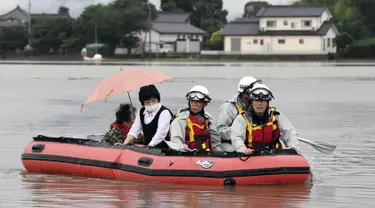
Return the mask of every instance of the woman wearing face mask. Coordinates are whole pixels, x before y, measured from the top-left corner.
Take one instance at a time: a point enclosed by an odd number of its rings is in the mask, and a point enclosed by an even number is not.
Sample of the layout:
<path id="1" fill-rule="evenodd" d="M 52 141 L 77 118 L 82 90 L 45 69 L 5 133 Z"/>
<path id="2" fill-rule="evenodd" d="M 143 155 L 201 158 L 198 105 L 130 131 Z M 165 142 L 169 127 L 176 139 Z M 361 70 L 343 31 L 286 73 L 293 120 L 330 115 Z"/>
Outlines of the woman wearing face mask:
<path id="1" fill-rule="evenodd" d="M 139 100 L 143 106 L 140 110 L 135 119 L 134 123 L 131 128 L 126 139 L 125 138 L 124 144 L 133 144 L 135 141 L 137 136 L 143 131 L 144 145 L 147 145 L 151 147 L 164 148 L 168 148 L 168 145 L 163 141 L 165 140 L 169 141 L 169 137 L 168 132 L 169 132 L 170 122 L 173 116 L 170 110 L 164 106 L 160 104 L 160 93 L 154 85 L 148 85 L 140 88 L 139 95 Z"/>
<path id="2" fill-rule="evenodd" d="M 180 110 L 171 124 L 171 141 L 167 143 L 170 148 L 180 151 L 190 151 L 194 150 L 207 151 L 221 151 L 221 139 L 215 125 L 212 120 L 211 116 L 203 109 L 207 106 L 211 99 L 208 91 L 206 87 L 200 85 L 196 85 L 187 93 L 186 98 L 187 98 L 189 107 L 185 109 Z"/>

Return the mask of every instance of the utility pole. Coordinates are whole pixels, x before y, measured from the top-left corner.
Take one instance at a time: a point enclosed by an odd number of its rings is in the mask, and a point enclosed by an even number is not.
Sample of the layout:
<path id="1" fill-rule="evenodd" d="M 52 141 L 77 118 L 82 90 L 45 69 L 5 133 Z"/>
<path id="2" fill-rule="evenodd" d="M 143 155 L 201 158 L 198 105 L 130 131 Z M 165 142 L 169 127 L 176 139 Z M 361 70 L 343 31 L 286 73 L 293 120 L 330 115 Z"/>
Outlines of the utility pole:
<path id="1" fill-rule="evenodd" d="M 151 9 L 149 1 L 148 3 L 148 23 L 149 39 L 149 61 L 151 61 L 152 48 L 151 41 L 151 29 L 152 25 L 151 20 Z"/>
<path id="2" fill-rule="evenodd" d="M 98 39 L 97 34 L 97 25 L 96 20 L 94 24 L 95 24 L 95 52 L 96 50 L 95 54 L 99 53 L 98 52 L 98 45 L 97 44 L 98 42 L 97 37 Z"/>
<path id="3" fill-rule="evenodd" d="M 29 0 L 28 3 L 28 36 L 29 34 L 28 41 L 28 49 L 31 49 L 31 0 Z"/>

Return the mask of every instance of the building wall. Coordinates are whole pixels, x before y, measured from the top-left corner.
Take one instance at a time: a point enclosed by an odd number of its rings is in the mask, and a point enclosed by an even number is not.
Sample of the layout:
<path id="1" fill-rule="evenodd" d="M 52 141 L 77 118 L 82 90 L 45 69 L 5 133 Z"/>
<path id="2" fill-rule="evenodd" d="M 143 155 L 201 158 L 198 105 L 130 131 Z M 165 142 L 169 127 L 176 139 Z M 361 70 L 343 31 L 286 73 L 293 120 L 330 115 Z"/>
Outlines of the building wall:
<path id="1" fill-rule="evenodd" d="M 322 41 L 321 46 L 322 46 L 322 50 L 332 53 L 336 53 L 337 51 L 337 47 L 335 41 L 337 35 L 336 34 L 332 28 L 327 32 L 326 36 L 322 37 Z M 325 47 L 323 45 L 324 43 Z"/>
<path id="2" fill-rule="evenodd" d="M 179 40 L 179 38 L 183 38 L 183 34 L 160 34 L 156 31 L 155 30 L 151 30 L 151 48 L 149 43 L 150 39 L 148 32 L 145 39 L 145 35 L 143 31 L 138 37 L 143 41 L 143 40 L 146 40 L 145 50 L 146 52 L 150 52 L 150 51 L 154 53 L 156 52 L 163 53 L 173 52 L 186 53 L 193 53 L 200 52 L 201 48 L 201 44 L 203 40 L 203 36 L 202 35 L 198 35 L 198 41 L 190 40 L 189 41 L 190 35 L 185 34 L 185 40 Z M 155 44 L 161 42 L 173 42 L 171 43 L 159 44 Z M 196 35 L 192 35 L 193 38 L 197 37 Z"/>
<path id="3" fill-rule="evenodd" d="M 319 54 L 331 52 L 336 52 L 336 49 L 331 47 L 331 48 L 326 47 L 326 50 L 324 50 L 323 43 L 323 38 L 327 39 L 330 38 L 330 44 L 332 47 L 332 38 L 336 37 L 332 30 L 332 33 L 327 33 L 327 36 L 324 37 L 320 36 L 245 36 L 241 37 L 237 36 L 224 38 L 224 52 L 231 52 L 231 38 L 241 38 L 241 53 L 248 54 L 258 54 L 256 53 L 265 54 Z M 327 45 L 327 42 L 324 43 Z"/>
<path id="4" fill-rule="evenodd" d="M 328 20 L 332 17 L 331 16 L 327 9 L 320 17 L 288 17 L 266 18 L 261 18 L 259 22 L 260 24 L 259 23 L 260 30 L 266 30 L 264 31 L 271 30 L 315 30 L 319 29 L 323 22 Z M 276 25 L 274 26 L 267 26 L 267 21 L 276 21 Z M 310 21 L 310 26 L 305 26 L 302 21 Z"/>

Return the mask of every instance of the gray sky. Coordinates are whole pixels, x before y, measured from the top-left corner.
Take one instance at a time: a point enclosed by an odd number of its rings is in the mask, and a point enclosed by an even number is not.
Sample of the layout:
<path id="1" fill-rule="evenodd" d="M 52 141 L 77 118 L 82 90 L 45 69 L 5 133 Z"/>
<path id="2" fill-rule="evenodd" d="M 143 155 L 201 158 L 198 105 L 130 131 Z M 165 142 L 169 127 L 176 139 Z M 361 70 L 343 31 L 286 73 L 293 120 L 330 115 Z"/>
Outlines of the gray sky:
<path id="1" fill-rule="evenodd" d="M 32 5 L 31 8 L 32 13 L 37 13 L 48 12 L 52 13 L 56 12 L 58 7 L 62 5 L 70 8 L 71 15 L 75 17 L 79 15 L 82 11 L 85 6 L 92 4 L 101 3 L 99 2 L 106 3 L 113 1 L 111 0 L 31 0 Z M 224 8 L 228 10 L 229 13 L 227 17 L 229 21 L 236 17 L 241 16 L 243 12 L 243 8 L 246 2 L 251 0 L 223 0 L 224 4 Z M 28 0 L 0 0 L 0 14 L 3 14 L 13 9 L 19 4 L 22 9 L 28 10 Z M 272 4 L 288 4 L 294 0 L 265 0 Z M 148 0 L 159 8 L 160 4 L 160 0 Z"/>

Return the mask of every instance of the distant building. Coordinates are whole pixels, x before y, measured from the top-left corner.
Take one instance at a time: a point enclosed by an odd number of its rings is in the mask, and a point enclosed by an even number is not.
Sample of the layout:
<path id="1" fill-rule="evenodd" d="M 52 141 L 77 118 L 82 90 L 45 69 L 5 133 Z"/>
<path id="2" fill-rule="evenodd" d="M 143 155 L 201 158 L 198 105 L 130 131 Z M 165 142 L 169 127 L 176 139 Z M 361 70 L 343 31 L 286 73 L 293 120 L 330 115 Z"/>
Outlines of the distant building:
<path id="1" fill-rule="evenodd" d="M 337 50 L 335 40 L 340 33 L 334 23 L 330 20 L 332 16 L 327 6 L 317 5 L 285 5 L 281 6 L 268 6 L 263 8 L 257 13 L 256 17 L 251 19 L 247 18 L 238 19 L 226 25 L 220 34 L 224 37 L 224 52 L 229 53 L 254 54 L 321 54 L 336 53 Z"/>
<path id="2" fill-rule="evenodd" d="M 145 33 L 144 31 L 138 36 L 141 41 L 146 41 L 145 52 L 152 52 L 167 53 L 171 52 L 184 53 L 199 53 L 202 48 L 203 37 L 207 35 L 206 32 L 194 26 L 189 23 L 190 14 L 178 12 L 179 13 L 171 12 L 159 12 L 157 18 L 152 22 L 151 31 L 151 47 L 149 43 L 150 39 L 148 32 L 145 40 Z"/>
<path id="3" fill-rule="evenodd" d="M 29 17 L 29 13 L 23 9 L 18 5 L 17 6 L 17 7 L 3 15 L 0 15 L 0 27 L 25 25 L 28 21 Z M 55 17 L 62 18 L 71 18 L 71 17 L 68 12 L 64 12 L 60 13 L 47 13 L 35 14 L 31 14 L 31 18 L 35 18 L 43 16 Z"/>

